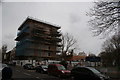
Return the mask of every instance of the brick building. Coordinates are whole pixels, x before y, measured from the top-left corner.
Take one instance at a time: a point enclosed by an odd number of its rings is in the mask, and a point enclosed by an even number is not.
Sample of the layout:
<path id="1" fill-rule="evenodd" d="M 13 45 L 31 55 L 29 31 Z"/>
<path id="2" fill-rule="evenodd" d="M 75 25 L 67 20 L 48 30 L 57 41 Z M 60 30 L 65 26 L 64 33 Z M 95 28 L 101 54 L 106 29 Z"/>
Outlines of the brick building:
<path id="1" fill-rule="evenodd" d="M 15 40 L 17 41 L 16 46 L 16 55 L 17 59 L 22 60 L 28 59 L 39 60 L 47 60 L 54 59 L 52 60 L 56 59 L 56 53 L 59 53 L 60 51 L 60 49 L 61 45 L 59 44 L 61 41 L 60 37 L 61 35 L 59 31 L 60 27 L 60 26 L 50 24 L 46 22 L 41 21 L 30 17 L 28 17 L 18 29 L 18 31 L 19 31 Z"/>

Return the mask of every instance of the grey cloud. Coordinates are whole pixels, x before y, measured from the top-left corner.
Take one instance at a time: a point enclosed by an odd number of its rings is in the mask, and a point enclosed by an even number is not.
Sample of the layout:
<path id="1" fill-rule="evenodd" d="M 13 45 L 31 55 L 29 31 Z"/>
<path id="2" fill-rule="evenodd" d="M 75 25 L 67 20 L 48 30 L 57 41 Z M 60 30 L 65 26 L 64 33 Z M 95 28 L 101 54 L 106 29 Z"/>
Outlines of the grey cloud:
<path id="1" fill-rule="evenodd" d="M 87 16 L 86 18 L 85 12 L 89 10 L 89 7 L 93 4 L 89 3 L 45 3 L 39 2 L 41 3 L 4 3 L 2 8 L 3 16 L 2 22 L 3 20 L 3 34 L 2 34 L 4 42 L 8 44 L 9 48 L 10 49 L 14 47 L 15 47 L 15 42 L 14 40 L 16 36 L 18 27 L 19 27 L 26 18 L 28 16 L 34 17 L 40 19 L 42 19 L 48 22 L 57 24 L 61 26 L 61 30 L 64 32 L 69 32 L 73 34 L 73 36 L 77 38 L 78 40 L 78 44 L 81 49 L 82 50 L 86 52 L 90 52 L 88 51 L 95 52 L 93 53 L 99 52 L 100 48 L 98 45 L 97 49 L 98 48 L 97 50 L 96 47 L 98 44 L 98 40 L 93 38 L 89 32 L 88 30 L 89 26 L 86 25 L 88 18 Z M 91 44 L 88 43 L 90 42 Z"/>
<path id="2" fill-rule="evenodd" d="M 10 34 L 6 35 L 2 38 L 5 39 L 13 39 L 14 37 L 14 35 L 13 34 Z"/>
<path id="3" fill-rule="evenodd" d="M 81 21 L 81 19 L 80 15 L 74 14 L 72 14 L 74 13 L 70 14 L 70 23 L 76 23 Z"/>

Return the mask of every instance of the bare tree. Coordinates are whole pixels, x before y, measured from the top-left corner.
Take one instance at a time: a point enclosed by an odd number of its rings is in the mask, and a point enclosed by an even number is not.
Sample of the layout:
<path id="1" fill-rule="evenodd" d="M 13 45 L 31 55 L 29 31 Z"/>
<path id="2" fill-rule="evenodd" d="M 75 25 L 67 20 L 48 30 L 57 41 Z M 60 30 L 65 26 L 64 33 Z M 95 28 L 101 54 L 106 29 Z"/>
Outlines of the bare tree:
<path id="1" fill-rule="evenodd" d="M 120 1 L 118 2 L 103 1 L 97 1 L 99 2 L 94 2 L 95 4 L 93 8 L 92 8 L 88 14 L 91 18 L 91 21 L 90 19 L 89 23 L 92 27 L 91 28 L 93 32 L 95 35 L 96 36 L 103 34 L 105 36 L 110 34 L 108 33 L 117 34 L 119 31 L 120 33 L 120 27 L 119 29 L 120 25 Z"/>
<path id="2" fill-rule="evenodd" d="M 110 40 L 111 44 L 114 45 L 115 50 L 116 49 L 120 49 L 120 35 L 114 35 Z"/>
<path id="3" fill-rule="evenodd" d="M 103 51 L 107 52 L 111 52 L 115 50 L 114 44 L 112 44 L 110 40 L 106 40 L 102 46 Z"/>
<path id="4" fill-rule="evenodd" d="M 120 49 L 120 36 L 116 35 L 113 36 L 113 37 L 105 41 L 103 45 L 103 50 L 106 52 L 112 52 L 117 49 Z"/>
<path id="5" fill-rule="evenodd" d="M 97 56 L 96 55 L 92 53 L 91 53 L 87 56 L 93 57 Z"/>
<path id="6" fill-rule="evenodd" d="M 2 61 L 3 63 L 5 59 L 5 55 L 7 50 L 7 45 L 5 43 L 2 47 Z"/>
<path id="7" fill-rule="evenodd" d="M 90 11 L 92 12 L 88 13 L 89 16 L 91 16 L 91 21 L 90 19 L 89 23 L 92 27 L 91 28 L 93 32 L 95 35 L 96 36 L 102 35 L 106 37 L 107 36 L 112 35 L 110 39 L 108 39 L 104 42 L 103 47 L 104 52 L 101 55 L 105 62 L 109 64 L 110 65 L 112 65 L 114 61 L 115 62 L 116 62 L 117 65 L 120 66 L 120 59 L 119 61 L 120 55 L 119 57 L 120 53 L 120 2 L 119 0 L 115 2 L 114 0 L 110 1 L 102 1 L 94 2 L 95 5 L 94 6 Z"/>
<path id="8" fill-rule="evenodd" d="M 62 34 L 61 38 L 62 38 L 61 44 L 62 46 L 62 50 L 61 48 L 62 52 L 61 50 L 62 54 L 63 55 L 67 55 L 67 52 L 71 51 L 76 49 L 77 40 L 71 35 L 68 33 L 64 33 L 66 34 Z"/>
<path id="9" fill-rule="evenodd" d="M 119 61 L 120 57 L 120 36 L 116 35 L 113 36 L 113 37 L 108 40 L 105 41 L 103 47 L 104 53 L 101 54 L 101 56 L 104 62 L 106 62 L 110 64 L 108 65 L 115 65 L 120 66 L 120 59 Z"/>

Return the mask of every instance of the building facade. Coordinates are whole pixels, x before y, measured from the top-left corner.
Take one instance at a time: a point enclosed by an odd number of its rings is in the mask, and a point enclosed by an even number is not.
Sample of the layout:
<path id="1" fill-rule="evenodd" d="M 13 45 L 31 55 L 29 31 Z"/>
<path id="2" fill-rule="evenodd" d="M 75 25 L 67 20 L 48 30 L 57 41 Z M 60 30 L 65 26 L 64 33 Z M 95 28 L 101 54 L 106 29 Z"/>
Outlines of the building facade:
<path id="1" fill-rule="evenodd" d="M 61 45 L 59 44 L 61 41 L 60 37 L 61 35 L 59 31 L 60 27 L 55 25 L 50 24 L 46 22 L 40 21 L 33 18 L 28 17 L 18 29 L 18 31 L 17 36 L 15 40 L 17 41 L 16 46 L 16 55 L 17 59 L 21 60 L 26 59 L 40 60 L 44 60 L 55 59 L 56 57 L 56 53 L 59 53 L 60 51 L 60 49 Z"/>

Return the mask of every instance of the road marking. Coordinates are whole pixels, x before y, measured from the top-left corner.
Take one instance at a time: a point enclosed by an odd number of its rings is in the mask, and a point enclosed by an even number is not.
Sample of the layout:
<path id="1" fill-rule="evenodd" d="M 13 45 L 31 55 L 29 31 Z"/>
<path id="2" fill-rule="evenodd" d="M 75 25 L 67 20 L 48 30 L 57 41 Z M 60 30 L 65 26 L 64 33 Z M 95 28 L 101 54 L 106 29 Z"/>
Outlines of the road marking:
<path id="1" fill-rule="evenodd" d="M 35 77 L 38 78 L 40 77 Z"/>
<path id="2" fill-rule="evenodd" d="M 23 74 L 27 75 L 29 75 L 31 74 L 25 73 Z"/>
<path id="3" fill-rule="evenodd" d="M 15 71 L 19 72 L 21 71 L 17 70 Z"/>
<path id="4" fill-rule="evenodd" d="M 35 70 L 26 70 L 30 72 L 35 72 Z"/>

